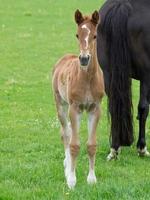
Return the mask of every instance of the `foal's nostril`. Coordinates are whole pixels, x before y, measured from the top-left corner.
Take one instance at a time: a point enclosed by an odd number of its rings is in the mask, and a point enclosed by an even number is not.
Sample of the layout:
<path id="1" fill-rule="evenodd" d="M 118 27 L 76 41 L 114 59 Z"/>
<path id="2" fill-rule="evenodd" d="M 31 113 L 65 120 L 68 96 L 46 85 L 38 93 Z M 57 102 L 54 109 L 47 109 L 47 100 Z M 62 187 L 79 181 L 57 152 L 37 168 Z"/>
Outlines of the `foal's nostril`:
<path id="1" fill-rule="evenodd" d="M 87 57 L 88 61 L 90 58 L 89 54 Z"/>
<path id="2" fill-rule="evenodd" d="M 79 55 L 79 60 L 81 60 L 81 55 Z"/>

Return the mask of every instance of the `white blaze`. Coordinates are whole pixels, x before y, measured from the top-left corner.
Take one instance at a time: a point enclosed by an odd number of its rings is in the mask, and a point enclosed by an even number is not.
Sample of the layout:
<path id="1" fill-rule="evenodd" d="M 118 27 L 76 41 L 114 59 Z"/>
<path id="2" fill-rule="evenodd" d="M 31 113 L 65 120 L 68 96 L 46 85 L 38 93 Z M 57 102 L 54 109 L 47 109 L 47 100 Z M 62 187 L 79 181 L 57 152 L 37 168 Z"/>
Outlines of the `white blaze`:
<path id="1" fill-rule="evenodd" d="M 85 39 L 86 43 L 86 49 L 88 49 L 88 40 L 90 32 L 90 29 L 84 24 L 82 27 L 82 28 L 87 30 L 87 35 Z"/>

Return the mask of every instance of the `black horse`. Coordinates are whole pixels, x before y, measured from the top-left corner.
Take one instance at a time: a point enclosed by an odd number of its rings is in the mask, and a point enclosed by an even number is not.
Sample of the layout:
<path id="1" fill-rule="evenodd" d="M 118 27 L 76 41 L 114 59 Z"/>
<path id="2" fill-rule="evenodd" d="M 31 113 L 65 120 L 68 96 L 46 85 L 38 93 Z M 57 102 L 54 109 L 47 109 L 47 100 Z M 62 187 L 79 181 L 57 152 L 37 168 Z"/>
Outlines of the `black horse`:
<path id="1" fill-rule="evenodd" d="M 131 78 L 133 78 L 140 81 L 140 98 L 138 108 L 139 132 L 139 136 L 137 144 L 138 151 L 140 155 L 150 155 L 146 148 L 145 133 L 146 120 L 149 112 L 150 96 L 150 0 L 107 0 L 99 12 L 101 19 L 97 31 L 97 54 L 99 63 L 103 70 L 104 74 L 106 92 L 108 96 L 108 105 L 111 118 L 111 151 L 108 156 L 108 160 L 116 157 L 120 146 L 130 146 L 133 142 L 132 104 L 131 89 Z"/>

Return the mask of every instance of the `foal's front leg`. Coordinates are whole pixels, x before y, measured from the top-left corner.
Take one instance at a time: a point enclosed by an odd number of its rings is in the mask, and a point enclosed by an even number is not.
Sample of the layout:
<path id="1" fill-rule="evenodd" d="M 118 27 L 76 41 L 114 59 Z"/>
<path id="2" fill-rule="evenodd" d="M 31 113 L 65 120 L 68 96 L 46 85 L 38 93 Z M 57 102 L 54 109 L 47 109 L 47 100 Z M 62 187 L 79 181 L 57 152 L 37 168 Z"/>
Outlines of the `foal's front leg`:
<path id="1" fill-rule="evenodd" d="M 69 115 L 71 124 L 72 132 L 70 143 L 69 145 L 70 149 L 70 159 L 71 157 L 70 163 L 70 167 L 68 173 L 67 179 L 67 183 L 70 189 L 74 187 L 76 183 L 76 175 L 75 170 L 76 160 L 79 150 L 79 136 L 80 120 L 81 114 L 79 109 L 78 105 L 77 105 L 73 103 L 73 104 L 70 105 L 69 110 Z"/>
<path id="2" fill-rule="evenodd" d="M 95 163 L 96 147 L 96 130 L 100 116 L 100 110 L 99 105 L 97 105 L 89 112 L 88 121 L 88 135 L 89 133 L 88 138 L 87 147 L 89 158 L 89 173 L 87 178 L 87 182 L 90 184 L 96 183 L 96 179 L 94 167 Z"/>
<path id="3" fill-rule="evenodd" d="M 71 131 L 70 125 L 67 118 L 68 116 L 68 105 L 64 103 L 59 93 L 55 93 L 55 97 L 57 112 L 59 120 L 61 124 L 61 137 L 64 145 L 65 151 L 64 168 L 65 166 L 65 175 L 67 174 L 67 170 L 68 164 L 70 160 L 69 143 L 70 139 Z"/>

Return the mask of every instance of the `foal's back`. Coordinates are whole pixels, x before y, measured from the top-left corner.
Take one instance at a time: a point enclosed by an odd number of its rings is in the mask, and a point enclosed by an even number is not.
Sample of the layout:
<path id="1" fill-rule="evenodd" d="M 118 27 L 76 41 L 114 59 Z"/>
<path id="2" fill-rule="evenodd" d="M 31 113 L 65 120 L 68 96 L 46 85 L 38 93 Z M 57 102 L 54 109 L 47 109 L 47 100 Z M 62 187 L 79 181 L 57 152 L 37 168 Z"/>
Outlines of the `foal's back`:
<path id="1" fill-rule="evenodd" d="M 56 63 L 56 64 L 53 71 L 53 88 L 55 92 L 60 93 L 60 95 L 67 103 L 67 87 L 69 79 L 74 73 L 74 76 L 77 72 L 78 60 L 78 56 L 72 54 L 68 54 L 64 56 Z"/>
<path id="2" fill-rule="evenodd" d="M 64 56 L 59 60 L 58 61 L 55 65 L 54 69 L 53 70 L 53 76 L 56 76 L 64 74 L 63 72 L 65 71 L 66 74 L 70 72 L 71 70 L 72 72 L 73 66 L 76 64 L 74 63 L 78 63 L 78 57 L 76 55 L 70 54 L 68 54 Z"/>

